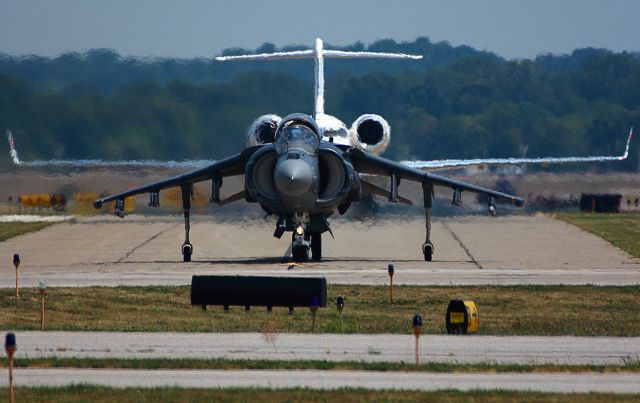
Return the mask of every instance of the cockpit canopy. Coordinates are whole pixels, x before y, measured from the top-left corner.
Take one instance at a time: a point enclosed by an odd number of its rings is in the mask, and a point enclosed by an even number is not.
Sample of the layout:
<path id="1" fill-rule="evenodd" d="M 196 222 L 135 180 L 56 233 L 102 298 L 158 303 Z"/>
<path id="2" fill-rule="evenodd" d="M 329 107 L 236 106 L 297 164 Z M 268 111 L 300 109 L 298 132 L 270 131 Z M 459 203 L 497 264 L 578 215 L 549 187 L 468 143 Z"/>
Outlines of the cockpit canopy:
<path id="1" fill-rule="evenodd" d="M 276 150 L 279 154 L 292 149 L 298 149 L 306 152 L 310 154 L 317 154 L 320 142 L 320 138 L 318 126 L 312 118 L 306 115 L 300 114 L 286 116 L 280 123 L 277 128 L 275 146 L 276 144 Z"/>

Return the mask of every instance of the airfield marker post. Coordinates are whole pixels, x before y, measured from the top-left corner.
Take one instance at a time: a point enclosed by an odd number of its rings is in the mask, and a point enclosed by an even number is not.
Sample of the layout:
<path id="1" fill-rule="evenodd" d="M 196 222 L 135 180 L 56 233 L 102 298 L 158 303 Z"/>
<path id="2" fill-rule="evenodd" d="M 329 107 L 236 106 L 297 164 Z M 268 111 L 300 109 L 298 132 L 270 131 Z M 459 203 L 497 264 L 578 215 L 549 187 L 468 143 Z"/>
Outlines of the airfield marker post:
<path id="1" fill-rule="evenodd" d="M 390 296 L 390 304 L 393 304 L 393 282 L 394 270 L 394 266 L 393 264 L 389 264 L 388 267 L 388 273 L 390 280 L 390 286 L 389 290 Z"/>
<path id="2" fill-rule="evenodd" d="M 422 331 L 423 323 L 422 316 L 418 314 L 416 314 L 413 318 L 413 331 L 415 338 L 415 360 L 417 366 L 419 363 L 419 338 Z"/>
<path id="3" fill-rule="evenodd" d="M 45 325 L 45 296 L 47 293 L 45 280 L 40 280 L 39 283 L 40 306 L 40 325 L 41 331 L 44 331 Z"/>
<path id="4" fill-rule="evenodd" d="M 340 322 L 341 333 L 343 333 L 343 319 L 342 314 L 344 307 L 344 299 L 341 295 L 337 297 L 336 306 L 339 312 L 339 316 Z"/>
<path id="5" fill-rule="evenodd" d="M 9 399 L 10 403 L 14 403 L 14 397 L 13 374 L 13 357 L 15 352 L 17 348 L 15 334 L 10 332 L 6 334 L 5 341 L 5 350 L 8 358 L 9 380 Z"/>
<path id="6" fill-rule="evenodd" d="M 16 284 L 16 298 L 19 298 L 19 276 L 18 271 L 20 264 L 21 263 L 19 254 L 15 253 L 13 257 L 13 263 L 15 268 Z"/>
<path id="7" fill-rule="evenodd" d="M 312 296 L 310 307 L 312 319 L 312 330 L 311 328 L 312 333 L 314 332 L 315 328 L 315 321 L 317 312 L 320 304 L 318 298 L 314 296 L 313 298 Z"/>

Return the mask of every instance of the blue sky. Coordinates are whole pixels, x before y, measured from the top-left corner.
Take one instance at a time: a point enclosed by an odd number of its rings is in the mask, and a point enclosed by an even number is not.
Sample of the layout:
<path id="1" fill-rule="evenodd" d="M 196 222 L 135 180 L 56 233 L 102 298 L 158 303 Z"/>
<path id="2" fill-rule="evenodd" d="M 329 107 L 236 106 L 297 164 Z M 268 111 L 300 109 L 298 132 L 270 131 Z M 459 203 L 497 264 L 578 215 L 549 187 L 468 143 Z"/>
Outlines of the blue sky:
<path id="1" fill-rule="evenodd" d="M 384 38 L 392 38 L 398 41 L 411 41 L 420 36 L 428 36 L 433 41 L 445 40 L 454 45 L 469 45 L 481 50 L 488 50 L 508 58 L 530 58 L 542 53 L 568 53 L 579 47 L 593 46 L 616 50 L 640 51 L 637 28 L 640 17 L 640 1 L 630 0 L 483 0 L 467 1 L 445 0 L 405 0 L 387 1 L 365 0 L 291 0 L 269 1 L 250 0 L 216 1 L 193 0 L 189 1 L 161 0 L 153 1 L 123 0 L 67 0 L 45 1 L 23 0 L 0 0 L 0 51 L 16 55 L 33 54 L 52 56 L 68 51 L 81 51 L 93 48 L 111 48 L 124 55 L 175 57 L 211 57 L 228 47 L 255 48 L 264 42 L 272 42 L 278 46 L 292 44 L 312 44 L 315 37 L 321 37 L 327 42 L 340 45 L 361 41 L 368 43 Z"/>

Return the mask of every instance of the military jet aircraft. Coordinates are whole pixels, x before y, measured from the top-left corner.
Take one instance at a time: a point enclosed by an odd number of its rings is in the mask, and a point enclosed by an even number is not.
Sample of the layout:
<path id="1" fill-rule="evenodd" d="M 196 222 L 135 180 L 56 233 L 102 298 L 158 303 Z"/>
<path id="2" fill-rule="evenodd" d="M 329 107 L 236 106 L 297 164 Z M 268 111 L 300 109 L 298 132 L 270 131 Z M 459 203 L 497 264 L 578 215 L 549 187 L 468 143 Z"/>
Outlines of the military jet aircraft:
<path id="1" fill-rule="evenodd" d="M 366 192 L 384 196 L 391 202 L 412 203 L 397 193 L 402 180 L 422 183 L 425 218 L 425 239 L 421 246 L 425 261 L 432 261 L 435 248 L 431 240 L 431 215 L 434 186 L 447 187 L 452 190 L 452 205 L 462 205 L 462 191 L 474 192 L 488 196 L 488 210 L 495 216 L 495 199 L 523 206 L 523 198 L 427 172 L 429 168 L 437 169 L 484 164 L 551 163 L 620 160 L 627 158 L 631 131 L 623 156 L 520 159 L 412 161 L 397 162 L 379 156 L 389 144 L 390 128 L 385 119 L 376 114 L 363 114 L 348 128 L 338 118 L 324 113 L 324 58 L 385 58 L 418 59 L 423 56 L 389 53 L 367 52 L 352 52 L 324 49 L 322 40 L 316 39 L 315 49 L 264 54 L 217 57 L 218 61 L 247 60 L 264 60 L 294 58 L 313 58 L 315 62 L 315 102 L 313 116 L 296 112 L 283 118 L 275 115 L 264 115 L 255 120 L 248 130 L 248 147 L 242 151 L 225 159 L 205 164 L 190 172 L 96 200 L 93 204 L 96 209 L 111 201 L 115 202 L 115 214 L 124 218 L 124 202 L 126 198 L 145 193 L 149 194 L 149 207 L 159 207 L 159 191 L 178 186 L 181 190 L 185 229 L 185 237 L 182 247 L 183 261 L 188 262 L 193 256 L 193 247 L 189 238 L 191 201 L 194 183 L 211 180 L 211 202 L 222 205 L 241 200 L 260 204 L 267 214 L 277 217 L 273 235 L 280 239 L 287 231 L 292 233 L 292 261 L 322 260 L 322 234 L 328 232 L 333 235 L 327 218 L 336 212 L 343 214 Z M 244 190 L 222 200 L 220 191 L 225 177 L 244 176 Z M 386 190 L 370 182 L 370 176 L 386 177 L 390 182 Z M 12 151 L 13 161 L 18 161 L 17 152 Z"/>

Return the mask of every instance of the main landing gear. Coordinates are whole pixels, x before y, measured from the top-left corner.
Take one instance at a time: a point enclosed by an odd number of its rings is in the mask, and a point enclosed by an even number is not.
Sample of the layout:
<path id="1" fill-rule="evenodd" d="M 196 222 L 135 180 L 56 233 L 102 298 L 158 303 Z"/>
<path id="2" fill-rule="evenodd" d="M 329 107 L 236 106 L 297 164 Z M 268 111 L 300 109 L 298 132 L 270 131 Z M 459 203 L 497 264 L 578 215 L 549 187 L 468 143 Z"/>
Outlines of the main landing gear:
<path id="1" fill-rule="evenodd" d="M 192 189 L 191 185 L 182 185 L 181 188 L 183 208 L 184 213 L 185 231 L 185 239 L 182 245 L 182 253 L 184 262 L 190 262 L 193 252 L 193 245 L 189 242 L 190 222 L 190 217 L 191 199 Z"/>
<path id="2" fill-rule="evenodd" d="M 434 250 L 434 246 L 432 242 L 430 237 L 431 233 L 431 215 L 433 196 L 433 185 L 429 183 L 423 183 L 422 186 L 423 190 L 423 194 L 425 213 L 425 218 L 426 240 L 422 246 L 422 250 L 424 257 L 425 261 L 432 261 Z"/>

